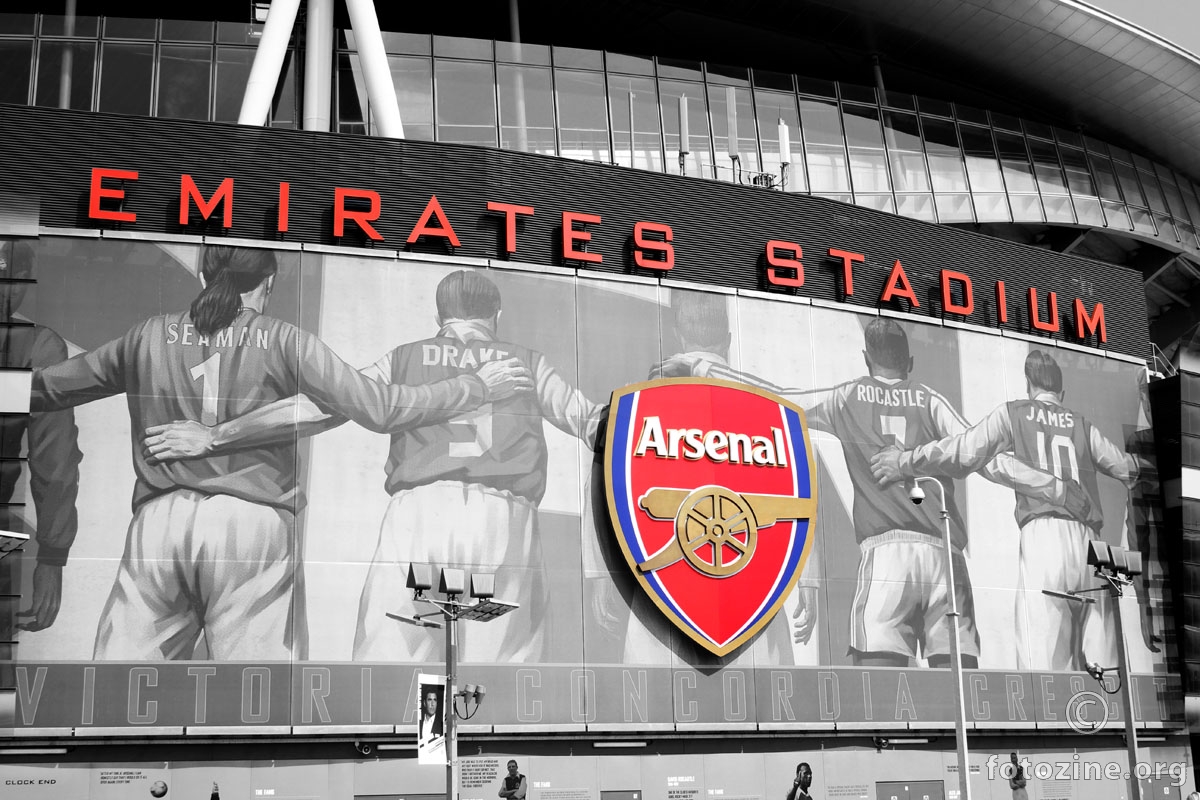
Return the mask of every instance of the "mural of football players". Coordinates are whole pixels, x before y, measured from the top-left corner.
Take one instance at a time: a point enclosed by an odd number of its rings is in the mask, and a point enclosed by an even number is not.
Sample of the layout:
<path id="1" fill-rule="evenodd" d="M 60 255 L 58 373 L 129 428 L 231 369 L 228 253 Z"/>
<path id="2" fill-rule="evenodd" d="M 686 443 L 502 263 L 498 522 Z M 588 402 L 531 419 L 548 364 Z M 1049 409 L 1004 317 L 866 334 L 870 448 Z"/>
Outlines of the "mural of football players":
<path id="1" fill-rule="evenodd" d="M 810 429 L 832 433 L 841 443 L 854 495 L 852 517 L 861 556 L 850 622 L 850 651 L 855 665 L 906 666 L 921 656 L 933 667 L 949 665 L 948 607 L 942 525 L 936 504 L 913 505 L 900 487 L 879 488 L 871 471 L 871 457 L 887 445 L 902 443 L 913 446 L 966 430 L 967 423 L 939 391 L 909 377 L 914 365 L 905 330 L 892 318 L 878 317 L 864 329 L 866 375 L 830 389 L 808 391 L 783 388 L 715 362 L 693 357 L 684 360 L 699 374 L 761 386 L 803 405 Z M 967 668 L 977 667 L 980 648 L 974 617 L 974 600 L 965 555 L 967 535 L 952 484 L 946 483 L 946 505 L 950 516 L 962 662 Z M 986 478 L 1041 495 L 1056 503 L 1081 502 L 1082 498 L 1064 481 L 1005 456 L 981 465 Z M 664 367 L 672 372 L 680 367 L 669 361 Z"/>
<path id="2" fill-rule="evenodd" d="M 432 424 L 393 432 L 386 465 L 386 490 L 391 495 L 361 597 L 353 652 L 356 660 L 383 661 L 423 660 L 435 657 L 441 640 L 424 630 L 397 625 L 386 613 L 416 614 L 422 611 L 396 589 L 404 586 L 409 563 L 470 566 L 474 570 L 497 572 L 496 596 L 521 605 L 521 610 L 461 633 L 460 652 L 464 661 L 509 662 L 542 659 L 548 646 L 546 626 L 549 604 L 537 527 L 537 508 L 546 488 L 547 449 L 542 427 L 543 419 L 593 447 L 603 410 L 567 383 L 539 352 L 496 338 L 502 300 L 496 284 L 479 272 L 459 269 L 443 278 L 436 289 L 437 335 L 397 347 L 362 372 L 380 385 L 432 385 L 500 365 L 519 364 L 526 390 L 494 395 L 489 403 Z M 216 452 L 242 446 L 247 439 L 314 432 L 337 422 L 310 403 L 288 402 L 279 414 L 259 412 L 206 433 L 206 449 L 217 443 Z M 164 448 L 159 457 L 179 457 L 183 453 L 151 437 L 146 443 Z"/>
<path id="3" fill-rule="evenodd" d="M 18 458 L 23 438 L 27 437 L 30 494 L 37 517 L 34 537 L 38 546 L 30 606 L 16 615 L 16 628 L 33 632 L 50 627 L 58 616 L 62 593 L 62 573 L 78 529 L 76 504 L 81 454 L 77 445 L 78 433 L 72 409 L 30 414 L 7 414 L 0 416 L 0 455 L 7 457 L 0 462 L 0 529 L 20 533 L 29 533 L 29 523 L 18 514 L 19 505 L 11 505 L 22 475 L 22 463 Z M 35 278 L 36 252 L 29 242 L 6 238 L 0 241 L 0 368 L 25 369 L 51 366 L 67 359 L 67 343 L 54 331 L 18 315 L 31 281 Z M 0 640 L 7 641 L 14 639 L 7 615 L 0 618 Z"/>
<path id="4" fill-rule="evenodd" d="M 211 658 L 219 660 L 283 660 L 306 653 L 306 628 L 292 593 L 300 569 L 295 550 L 294 514 L 303 501 L 297 485 L 295 442 L 243 446 L 227 454 L 167 462 L 154 458 L 160 447 L 134 448 L 134 512 L 116 581 L 101 614 L 95 648 L 96 659 L 147 660 L 191 658 L 202 635 Z M 211 246 L 202 250 L 201 290 L 189 310 L 152 317 L 93 351 L 34 373 L 31 409 L 50 412 L 125 392 L 134 436 L 178 420 L 187 429 L 202 429 L 304 391 L 328 408 L 380 432 L 451 416 L 497 398 L 483 378 L 468 374 L 420 387 L 386 386 L 364 379 L 311 334 L 263 313 L 278 270 L 274 254 L 266 250 Z"/>
<path id="5" fill-rule="evenodd" d="M 1080 670 L 1088 659 L 1115 664 L 1116 653 L 1104 619 L 1112 610 L 1107 593 L 1100 593 L 1092 605 L 1043 594 L 1043 590 L 1067 593 L 1086 588 L 1092 583 L 1086 561 L 1089 542 L 1098 537 L 1102 522 L 1097 471 L 1130 488 L 1140 474 L 1138 461 L 1106 437 L 1081 414 L 1064 405 L 1063 373 L 1057 361 L 1047 352 L 1033 349 L 1024 360 L 1027 398 L 1002 404 L 970 430 L 904 451 L 890 447 L 873 457 L 872 470 L 882 486 L 915 475 L 963 475 L 978 469 L 999 454 L 1012 453 L 1024 465 L 1051 472 L 1082 487 L 1088 501 L 1084 509 L 1070 509 L 1018 493 L 1015 514 L 1020 531 L 1019 573 L 1016 600 L 1016 636 L 1018 667 L 1022 669 Z"/>

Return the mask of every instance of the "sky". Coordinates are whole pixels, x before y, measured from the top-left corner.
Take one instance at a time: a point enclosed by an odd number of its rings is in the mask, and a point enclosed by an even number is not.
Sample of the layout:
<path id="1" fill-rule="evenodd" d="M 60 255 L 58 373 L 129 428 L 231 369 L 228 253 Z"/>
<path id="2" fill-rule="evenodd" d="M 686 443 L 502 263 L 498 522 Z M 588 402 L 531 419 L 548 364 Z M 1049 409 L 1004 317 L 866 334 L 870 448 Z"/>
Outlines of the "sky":
<path id="1" fill-rule="evenodd" d="M 1200 0 L 1083 0 L 1084 2 L 1141 27 L 1195 54 L 1200 56 Z"/>

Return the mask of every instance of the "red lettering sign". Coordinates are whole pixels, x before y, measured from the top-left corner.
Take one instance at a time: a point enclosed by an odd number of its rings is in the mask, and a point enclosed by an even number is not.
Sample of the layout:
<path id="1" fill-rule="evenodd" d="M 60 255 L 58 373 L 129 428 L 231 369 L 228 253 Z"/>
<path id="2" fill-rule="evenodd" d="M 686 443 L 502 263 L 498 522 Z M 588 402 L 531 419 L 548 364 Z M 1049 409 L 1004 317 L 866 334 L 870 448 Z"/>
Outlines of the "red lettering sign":
<path id="1" fill-rule="evenodd" d="M 574 228 L 575 223 L 588 224 L 600 224 L 602 220 L 601 216 L 589 214 L 563 211 L 562 216 L 562 244 L 564 260 L 571 260 L 589 263 L 602 263 L 602 255 L 597 253 L 590 253 L 584 250 L 575 249 L 576 242 L 585 243 L 591 240 L 592 234 L 585 230 L 578 230 Z"/>
<path id="2" fill-rule="evenodd" d="M 673 238 L 673 232 L 670 226 L 660 223 L 639 221 L 634 226 L 634 243 L 636 248 L 633 255 L 635 264 L 640 267 L 662 271 L 671 270 L 674 265 L 674 248 L 670 243 Z M 647 232 L 662 235 L 662 240 L 644 238 Z M 659 253 L 661 257 L 650 257 L 647 253 Z"/>
<path id="3" fill-rule="evenodd" d="M 801 259 L 803 255 L 801 246 L 791 242 L 776 240 L 769 240 L 766 245 L 767 273 L 767 281 L 773 285 L 795 288 L 803 287 L 804 282 L 804 271 Z M 781 251 L 792 256 L 780 255 Z M 788 274 L 794 272 L 794 277 Z"/>
<path id="4" fill-rule="evenodd" d="M 344 237 L 345 222 L 350 221 L 356 224 L 370 239 L 382 242 L 383 238 L 370 223 L 379 218 L 381 211 L 381 201 L 378 193 L 370 190 L 336 187 L 335 191 L 334 214 L 334 237 Z M 346 199 L 368 200 L 370 207 L 366 210 L 353 210 L 346 208 Z"/>
<path id="5" fill-rule="evenodd" d="M 941 279 L 942 305 L 945 312 L 967 316 L 973 313 L 973 297 L 971 280 L 965 273 L 948 270 L 941 270 Z M 962 305 L 954 302 L 951 281 L 961 284 L 964 299 Z"/>
<path id="6" fill-rule="evenodd" d="M 518 214 L 528 216 L 534 214 L 534 207 L 528 206 L 488 201 L 487 206 L 488 212 L 497 212 L 505 214 L 505 250 L 509 255 L 516 252 L 516 219 Z"/>
<path id="7" fill-rule="evenodd" d="M 203 220 L 208 220 L 215 211 L 218 204 L 223 202 L 223 228 L 232 227 L 233 193 L 234 183 L 233 178 L 226 177 L 215 191 L 210 199 L 205 200 L 190 174 L 185 174 L 181 176 L 179 223 L 182 227 L 189 224 L 191 203 L 195 202 Z"/>
<path id="8" fill-rule="evenodd" d="M 110 179 L 126 181 L 137 181 L 139 172 L 133 171 L 98 168 L 93 168 L 91 178 L 89 196 L 89 218 L 132 223 L 136 221 L 136 213 L 130 212 L 109 210 L 101 208 L 101 201 L 105 199 L 123 200 L 125 196 L 124 189 L 119 189 L 104 187 L 102 182 L 106 179 Z"/>

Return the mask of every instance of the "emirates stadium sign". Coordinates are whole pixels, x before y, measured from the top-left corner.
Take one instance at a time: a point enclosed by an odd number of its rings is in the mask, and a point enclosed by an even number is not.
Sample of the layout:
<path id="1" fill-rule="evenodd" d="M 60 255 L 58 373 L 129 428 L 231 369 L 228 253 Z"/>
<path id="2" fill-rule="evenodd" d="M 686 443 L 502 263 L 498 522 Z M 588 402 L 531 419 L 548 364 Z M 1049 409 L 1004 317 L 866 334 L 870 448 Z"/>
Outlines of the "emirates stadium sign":
<path id="1" fill-rule="evenodd" d="M 609 415 L 605 469 L 610 514 L 620 547 L 643 590 L 672 623 L 702 647 L 721 657 L 737 650 L 771 621 L 796 583 L 813 545 L 817 504 L 814 460 L 803 410 L 780 397 L 736 383 L 698 378 L 670 378 L 633 385 L 614 393 Z"/>

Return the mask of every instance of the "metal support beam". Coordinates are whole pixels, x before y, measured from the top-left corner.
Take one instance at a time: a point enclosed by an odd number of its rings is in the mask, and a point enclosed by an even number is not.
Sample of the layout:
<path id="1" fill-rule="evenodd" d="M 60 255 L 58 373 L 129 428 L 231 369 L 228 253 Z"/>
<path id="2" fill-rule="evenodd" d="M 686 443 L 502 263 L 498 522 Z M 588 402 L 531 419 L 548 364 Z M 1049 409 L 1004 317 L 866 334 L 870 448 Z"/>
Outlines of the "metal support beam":
<path id="1" fill-rule="evenodd" d="M 262 35 L 255 55 L 238 119 L 240 125 L 264 126 L 268 120 L 272 102 L 301 0 L 272 0 Z"/>
<path id="2" fill-rule="evenodd" d="M 372 119 L 379 135 L 388 138 L 404 138 L 402 121 L 380 28 L 372 0 L 345 0 L 359 52 L 360 63 L 364 74 Z"/>
<path id="3" fill-rule="evenodd" d="M 326 132 L 330 130 L 332 70 L 334 39 L 334 0 L 308 0 L 306 26 L 304 95 L 303 100 L 303 130 Z"/>

